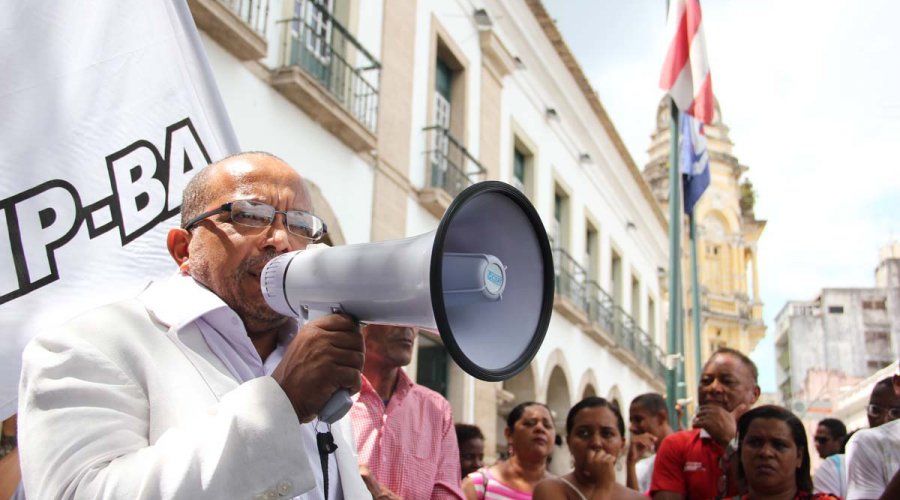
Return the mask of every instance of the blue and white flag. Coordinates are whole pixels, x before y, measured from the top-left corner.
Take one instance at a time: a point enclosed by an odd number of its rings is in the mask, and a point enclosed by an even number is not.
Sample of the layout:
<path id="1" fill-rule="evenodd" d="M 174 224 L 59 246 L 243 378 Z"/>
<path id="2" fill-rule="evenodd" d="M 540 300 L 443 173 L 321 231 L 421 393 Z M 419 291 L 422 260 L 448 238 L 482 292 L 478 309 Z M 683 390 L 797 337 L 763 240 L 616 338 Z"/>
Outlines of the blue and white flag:
<path id="1" fill-rule="evenodd" d="M 138 292 L 151 279 L 170 274 L 175 269 L 164 243 L 167 229 L 177 224 L 183 186 L 199 169 L 239 148 L 217 90 L 186 0 L 138 0 L 97 2 L 0 0 L 0 61 L 4 61 L 0 89 L 0 295 L 0 420 L 15 412 L 23 345 L 37 332 L 47 330 L 85 310 Z"/>
<path id="2" fill-rule="evenodd" d="M 706 138 L 703 129 L 703 123 L 684 112 L 680 112 L 679 139 L 680 144 L 679 163 L 683 179 L 684 209 L 686 214 L 692 214 L 694 206 L 710 183 L 709 161 Z"/>

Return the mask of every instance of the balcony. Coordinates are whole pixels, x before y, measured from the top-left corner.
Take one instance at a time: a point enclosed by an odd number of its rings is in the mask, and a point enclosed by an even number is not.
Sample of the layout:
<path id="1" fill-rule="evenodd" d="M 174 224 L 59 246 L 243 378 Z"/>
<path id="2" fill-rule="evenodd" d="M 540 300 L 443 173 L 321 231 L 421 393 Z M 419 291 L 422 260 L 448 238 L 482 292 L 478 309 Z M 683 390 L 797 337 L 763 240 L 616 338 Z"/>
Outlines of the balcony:
<path id="1" fill-rule="evenodd" d="M 445 128 L 438 126 L 425 127 L 427 149 L 424 156 L 427 172 L 426 187 L 419 192 L 419 201 L 427 210 L 438 218 L 442 217 L 452 201 L 462 190 L 477 182 L 484 180 L 486 176 L 486 171 L 482 166 L 454 136 Z"/>
<path id="2" fill-rule="evenodd" d="M 356 152 L 370 153 L 375 150 L 378 109 L 380 64 L 331 14 L 316 3 L 307 1 L 302 4 L 300 16 L 279 21 L 282 44 L 279 68 L 272 71 L 271 82 L 273 87 Z"/>
<path id="3" fill-rule="evenodd" d="M 572 322 L 580 326 L 582 330 L 601 345 L 611 347 L 613 354 L 649 379 L 659 382 L 665 378 L 666 370 L 664 363 L 665 354 L 654 342 L 652 338 L 636 324 L 633 318 L 614 302 L 613 298 L 594 281 L 586 281 L 587 271 L 563 249 L 557 247 L 554 251 L 555 291 L 554 309 Z"/>
<path id="4" fill-rule="evenodd" d="M 588 332 L 591 334 L 604 345 L 614 345 L 615 341 L 612 335 L 614 324 L 614 303 L 613 298 L 602 289 L 594 280 L 585 283 L 586 301 L 588 320 Z"/>
<path id="5" fill-rule="evenodd" d="M 554 302 L 555 309 L 573 323 L 582 326 L 588 323 L 588 310 L 586 296 L 586 271 L 563 248 L 555 248 L 553 261 L 555 274 L 555 282 L 556 296 Z"/>
<path id="6" fill-rule="evenodd" d="M 189 7 L 197 27 L 205 32 L 220 45 L 238 59 L 244 61 L 261 59 L 267 55 L 266 27 L 268 20 L 269 0 L 188 0 Z"/>

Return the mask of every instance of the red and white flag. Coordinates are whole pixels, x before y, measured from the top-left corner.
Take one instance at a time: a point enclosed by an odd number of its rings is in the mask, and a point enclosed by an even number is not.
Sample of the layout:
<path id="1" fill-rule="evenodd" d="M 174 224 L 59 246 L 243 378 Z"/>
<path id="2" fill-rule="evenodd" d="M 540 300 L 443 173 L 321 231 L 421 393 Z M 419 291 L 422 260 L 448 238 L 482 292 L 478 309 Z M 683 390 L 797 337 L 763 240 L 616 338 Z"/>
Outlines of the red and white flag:
<path id="1" fill-rule="evenodd" d="M 667 38 L 669 45 L 660 80 L 660 87 L 671 95 L 679 109 L 693 116 L 707 125 L 712 122 L 714 111 L 714 102 L 699 0 L 670 0 L 667 28 Z"/>

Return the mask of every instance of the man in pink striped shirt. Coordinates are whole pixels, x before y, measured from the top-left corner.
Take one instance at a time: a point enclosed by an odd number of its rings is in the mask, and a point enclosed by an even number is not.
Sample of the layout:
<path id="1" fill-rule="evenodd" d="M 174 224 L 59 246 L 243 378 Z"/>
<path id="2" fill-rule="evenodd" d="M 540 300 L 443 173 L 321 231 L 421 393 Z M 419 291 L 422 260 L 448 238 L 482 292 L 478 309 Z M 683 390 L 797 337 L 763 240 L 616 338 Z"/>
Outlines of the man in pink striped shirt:
<path id="1" fill-rule="evenodd" d="M 402 368 L 411 362 L 416 330 L 411 328 L 379 325 L 367 325 L 362 329 L 366 351 L 361 390 L 354 398 L 351 419 L 356 439 L 361 471 L 368 487 L 376 499 L 461 499 L 459 454 L 450 404 L 441 395 L 423 386 L 413 383 Z"/>

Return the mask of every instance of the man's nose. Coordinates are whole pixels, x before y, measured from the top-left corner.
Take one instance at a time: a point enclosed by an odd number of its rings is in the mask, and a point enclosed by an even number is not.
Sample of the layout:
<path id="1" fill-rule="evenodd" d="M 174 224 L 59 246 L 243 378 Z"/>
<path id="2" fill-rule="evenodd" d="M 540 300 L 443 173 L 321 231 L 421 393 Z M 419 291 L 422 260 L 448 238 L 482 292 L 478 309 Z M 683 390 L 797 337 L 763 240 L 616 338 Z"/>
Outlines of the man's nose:
<path id="1" fill-rule="evenodd" d="M 713 392 L 720 393 L 724 391 L 724 386 L 716 377 L 707 387 L 707 389 L 711 392 Z"/>
<path id="2" fill-rule="evenodd" d="M 286 224 L 286 215 L 282 213 L 276 213 L 272 222 L 265 232 L 264 247 L 270 247 L 278 253 L 283 253 L 295 250 L 303 250 L 306 246 L 306 242 L 301 238 L 292 238 Z"/>

